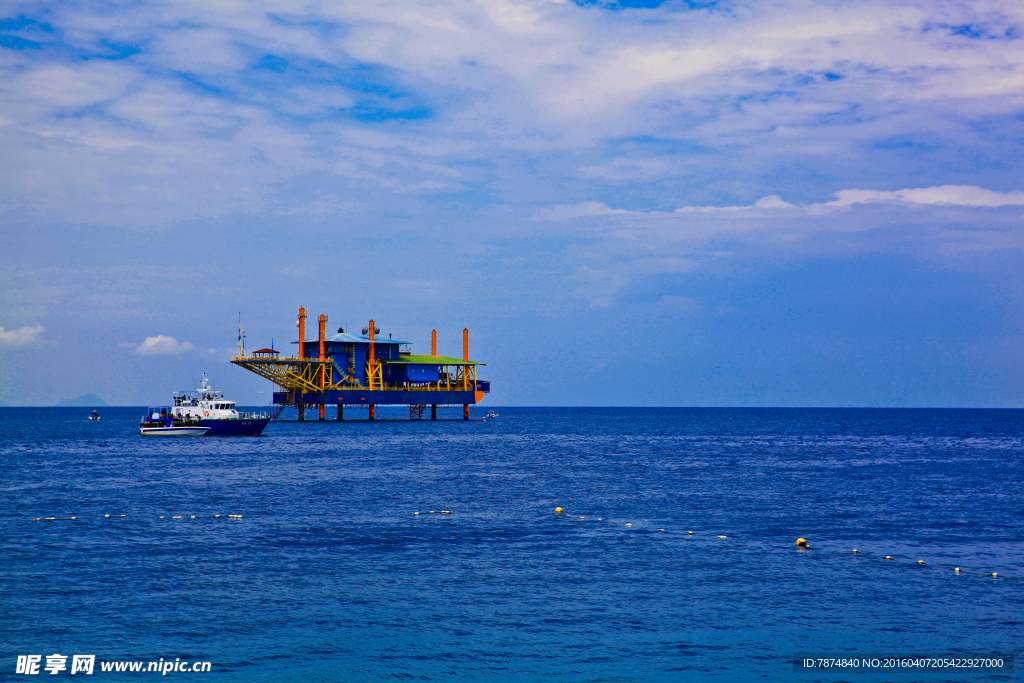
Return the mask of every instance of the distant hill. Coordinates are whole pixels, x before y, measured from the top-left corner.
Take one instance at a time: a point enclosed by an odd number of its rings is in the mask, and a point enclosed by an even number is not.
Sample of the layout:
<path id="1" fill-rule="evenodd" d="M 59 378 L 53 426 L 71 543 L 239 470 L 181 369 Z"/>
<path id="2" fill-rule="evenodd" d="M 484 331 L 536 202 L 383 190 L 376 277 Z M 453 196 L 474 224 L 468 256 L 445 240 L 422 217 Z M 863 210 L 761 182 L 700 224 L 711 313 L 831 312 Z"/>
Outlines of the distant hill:
<path id="1" fill-rule="evenodd" d="M 63 400 L 56 405 L 62 407 L 88 407 L 107 406 L 108 404 L 96 395 L 92 393 L 89 393 L 76 398 Z"/>

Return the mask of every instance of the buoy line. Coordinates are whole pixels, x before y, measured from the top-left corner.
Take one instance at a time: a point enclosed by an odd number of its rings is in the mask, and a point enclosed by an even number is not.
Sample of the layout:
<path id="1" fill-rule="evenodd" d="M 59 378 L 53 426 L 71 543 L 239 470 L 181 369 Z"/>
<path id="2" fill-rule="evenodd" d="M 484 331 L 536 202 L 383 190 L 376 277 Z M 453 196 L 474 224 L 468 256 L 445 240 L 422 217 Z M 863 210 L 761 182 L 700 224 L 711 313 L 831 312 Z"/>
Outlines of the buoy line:
<path id="1" fill-rule="evenodd" d="M 90 519 L 105 519 L 109 518 L 116 519 L 129 519 L 134 520 L 151 519 L 155 518 L 147 515 L 132 515 L 122 514 L 118 515 L 105 514 L 101 515 L 93 515 L 62 517 L 37 517 L 29 521 L 35 522 L 46 521 L 82 521 Z M 244 515 L 236 514 L 214 514 L 212 515 L 189 515 L 187 519 L 211 519 L 215 518 L 228 519 L 242 519 Z M 157 515 L 156 519 L 182 519 L 187 518 L 183 515 Z"/>
<path id="2" fill-rule="evenodd" d="M 897 564 L 909 562 L 913 565 L 952 572 L 957 575 L 964 575 L 1003 580 L 1020 580 L 1021 577 L 1003 574 L 995 571 L 989 572 L 977 570 L 973 571 L 957 566 L 926 562 L 920 559 L 902 559 L 898 557 L 863 551 L 855 548 L 827 549 L 812 547 L 804 537 L 796 538 L 795 545 L 798 552 L 813 551 L 846 553 L 863 556 Z M 64 517 L 49 516 L 32 518 L 28 522 L 47 522 L 101 520 L 126 520 L 137 521 L 158 519 L 183 520 L 219 520 L 237 521 L 245 518 L 240 514 L 184 515 L 135 515 L 106 513 L 102 515 L 79 515 Z M 556 507 L 553 512 L 564 520 L 602 522 L 607 526 L 611 526 L 651 533 L 651 529 L 636 526 L 633 522 L 624 522 L 592 516 L 567 514 L 562 507 Z M 678 535 L 689 540 L 708 539 L 719 541 L 730 540 L 730 535 L 713 533 L 702 533 L 691 530 L 684 532 L 669 531 L 660 527 L 655 530 L 659 534 Z M 453 510 L 438 510 L 416 511 L 407 514 L 411 516 L 440 515 L 454 515 Z M 776 548 L 779 546 L 756 543 L 763 547 Z M 332 528 L 325 533 L 336 533 Z M 739 537 L 738 542 L 743 543 L 743 538 Z M 734 543 L 738 539 L 733 537 Z"/>
<path id="3" fill-rule="evenodd" d="M 957 575 L 967 575 L 1004 580 L 1009 579 L 1018 580 L 1022 577 L 1005 575 L 998 572 L 969 571 L 958 566 L 952 566 L 944 564 L 928 563 L 923 560 L 919 559 L 912 561 L 914 565 L 928 567 L 947 571 L 951 571 Z M 848 552 L 852 554 L 876 557 L 888 562 L 901 563 L 901 560 L 894 556 L 862 551 L 857 549 L 823 549 L 827 552 Z M 805 538 L 800 537 L 795 540 L 795 546 L 799 552 L 815 550 Z M 702 535 L 689 529 L 683 534 L 683 538 L 697 538 Z M 620 525 L 625 527 L 636 528 L 633 523 L 621 523 L 611 520 L 607 520 L 610 525 Z M 560 507 L 556 507 L 554 512 L 558 515 L 562 515 L 565 511 Z M 715 538 L 719 540 L 727 540 L 729 536 L 716 534 Z M 657 531 L 672 534 L 677 532 L 668 532 L 663 528 L 658 528 Z M 564 515 L 565 519 L 573 520 L 573 515 Z M 586 519 L 586 516 L 577 516 L 579 520 Z M 602 518 L 591 518 L 600 521 Z"/>

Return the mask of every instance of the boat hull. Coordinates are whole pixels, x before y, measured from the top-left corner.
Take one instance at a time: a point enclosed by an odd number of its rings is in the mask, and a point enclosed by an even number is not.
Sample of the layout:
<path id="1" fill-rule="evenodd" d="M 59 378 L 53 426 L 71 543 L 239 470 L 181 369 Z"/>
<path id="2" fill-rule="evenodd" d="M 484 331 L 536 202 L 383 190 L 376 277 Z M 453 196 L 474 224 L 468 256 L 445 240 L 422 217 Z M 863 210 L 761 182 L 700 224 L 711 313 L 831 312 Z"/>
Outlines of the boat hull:
<path id="1" fill-rule="evenodd" d="M 259 436 L 271 418 L 241 418 L 239 419 L 209 419 L 200 421 L 200 426 L 209 428 L 208 436 Z"/>
<path id="2" fill-rule="evenodd" d="M 172 426 L 170 427 L 162 426 L 164 427 L 140 427 L 140 432 L 142 436 L 204 436 L 210 431 L 208 427 L 197 426 L 181 427 Z"/>

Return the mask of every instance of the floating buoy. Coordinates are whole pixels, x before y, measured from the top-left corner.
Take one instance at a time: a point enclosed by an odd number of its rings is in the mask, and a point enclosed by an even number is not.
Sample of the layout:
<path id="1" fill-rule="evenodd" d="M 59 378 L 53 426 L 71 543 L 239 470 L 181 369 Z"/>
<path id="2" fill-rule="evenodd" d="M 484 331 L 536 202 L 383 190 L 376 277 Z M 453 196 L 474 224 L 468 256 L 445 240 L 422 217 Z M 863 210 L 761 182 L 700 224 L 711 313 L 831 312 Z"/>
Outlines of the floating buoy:
<path id="1" fill-rule="evenodd" d="M 557 507 L 556 506 L 555 511 L 556 514 L 564 512 L 562 511 L 564 510 L 560 507 Z"/>
<path id="2" fill-rule="evenodd" d="M 105 514 L 104 517 L 110 517 L 110 515 L 109 514 Z"/>
<path id="3" fill-rule="evenodd" d="M 631 523 L 626 523 L 625 526 L 627 527 L 631 527 L 634 525 Z"/>
<path id="4" fill-rule="evenodd" d="M 179 516 L 173 516 L 173 519 L 180 519 L 183 517 Z"/>
<path id="5" fill-rule="evenodd" d="M 583 516 L 579 516 L 580 517 L 578 518 L 582 520 L 586 518 Z"/>
<path id="6" fill-rule="evenodd" d="M 161 519 L 163 519 L 166 517 L 162 515 L 158 517 Z"/>
<path id="7" fill-rule="evenodd" d="M 856 549 L 853 549 L 852 551 L 853 553 L 857 553 L 860 552 Z"/>
<path id="8" fill-rule="evenodd" d="M 917 563 L 918 564 L 924 564 L 926 563 L 922 560 L 918 560 Z"/>
<path id="9" fill-rule="evenodd" d="M 69 519 L 73 520 L 77 520 L 77 517 L 74 516 Z"/>
<path id="10" fill-rule="evenodd" d="M 894 559 L 890 556 L 885 556 L 884 559 L 889 560 L 891 560 Z"/>
<path id="11" fill-rule="evenodd" d="M 218 514 L 215 514 L 215 517 L 219 518 L 222 515 Z"/>
<path id="12" fill-rule="evenodd" d="M 725 539 L 728 537 L 724 535 L 720 535 L 716 537 L 720 539 Z"/>
<path id="13" fill-rule="evenodd" d="M 990 575 L 993 577 L 997 577 L 998 575 L 998 573 L 994 572 Z"/>
<path id="14" fill-rule="evenodd" d="M 803 538 L 801 537 L 796 540 L 796 546 L 804 548 L 808 547 L 807 541 Z"/>
<path id="15" fill-rule="evenodd" d="M 193 515 L 189 518 L 194 519 L 197 517 L 194 515 Z"/>
<path id="16" fill-rule="evenodd" d="M 962 570 L 958 567 L 957 567 L 955 568 L 954 569 L 955 572 L 959 572 Z"/>
<path id="17" fill-rule="evenodd" d="M 420 513 L 418 511 L 411 513 L 414 515 L 419 515 Z"/>
<path id="18" fill-rule="evenodd" d="M 664 529 L 659 529 L 659 531 L 663 532 L 666 530 Z"/>
<path id="19" fill-rule="evenodd" d="M 693 535 L 696 533 L 692 531 L 687 531 L 688 535 Z"/>

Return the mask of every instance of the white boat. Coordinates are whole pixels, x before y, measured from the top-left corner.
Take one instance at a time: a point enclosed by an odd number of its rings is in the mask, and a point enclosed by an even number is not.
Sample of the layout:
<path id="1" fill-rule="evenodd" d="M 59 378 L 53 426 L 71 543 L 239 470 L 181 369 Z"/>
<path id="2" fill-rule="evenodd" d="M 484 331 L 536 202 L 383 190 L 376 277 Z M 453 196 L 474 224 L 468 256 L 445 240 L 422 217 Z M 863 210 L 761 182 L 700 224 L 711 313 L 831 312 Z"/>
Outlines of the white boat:
<path id="1" fill-rule="evenodd" d="M 88 416 L 88 420 L 93 421 L 99 420 L 101 419 L 99 414 L 97 410 L 93 410 L 91 414 Z"/>
<path id="2" fill-rule="evenodd" d="M 486 417 L 489 418 L 495 418 L 500 417 L 498 413 L 494 411 L 491 411 L 487 413 Z"/>
<path id="3" fill-rule="evenodd" d="M 192 392 L 178 392 L 173 397 L 173 406 L 167 408 L 168 415 L 176 419 L 189 421 L 208 428 L 210 436 L 259 436 L 271 419 L 269 415 L 243 412 L 238 410 L 235 402 L 225 398 L 224 393 L 214 390 L 204 373 L 201 386 Z"/>

